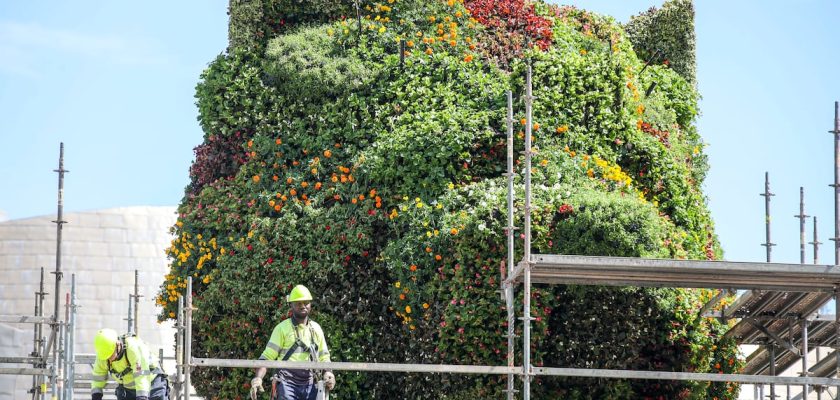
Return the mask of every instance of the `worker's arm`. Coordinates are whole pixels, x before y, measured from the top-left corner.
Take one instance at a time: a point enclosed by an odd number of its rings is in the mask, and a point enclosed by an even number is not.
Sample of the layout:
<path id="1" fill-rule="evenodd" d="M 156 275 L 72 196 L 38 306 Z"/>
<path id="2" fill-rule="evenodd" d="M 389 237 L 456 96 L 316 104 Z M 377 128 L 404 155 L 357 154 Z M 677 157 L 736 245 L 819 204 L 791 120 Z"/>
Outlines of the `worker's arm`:
<path id="1" fill-rule="evenodd" d="M 108 370 L 107 361 L 101 360 L 97 358 L 93 365 L 93 378 L 91 382 L 91 388 L 92 400 L 102 400 L 104 393 L 103 391 L 106 385 L 109 373 Z"/>
<path id="2" fill-rule="evenodd" d="M 261 360 L 275 360 L 279 357 L 279 353 L 283 346 L 283 337 L 279 323 L 274 329 L 268 343 L 259 358 Z M 251 381 L 251 388 L 250 395 L 251 399 L 256 399 L 257 391 L 261 392 L 263 391 L 262 382 L 263 378 L 267 372 L 267 368 L 262 367 L 255 369 L 255 376 Z"/>

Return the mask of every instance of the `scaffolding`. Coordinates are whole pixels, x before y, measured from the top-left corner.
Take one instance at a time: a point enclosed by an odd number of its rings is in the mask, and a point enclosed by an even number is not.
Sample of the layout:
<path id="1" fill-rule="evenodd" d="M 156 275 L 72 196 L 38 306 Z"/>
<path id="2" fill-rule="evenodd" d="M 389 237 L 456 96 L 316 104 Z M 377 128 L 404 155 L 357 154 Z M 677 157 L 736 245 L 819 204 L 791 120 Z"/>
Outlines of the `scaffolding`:
<path id="1" fill-rule="evenodd" d="M 507 268 L 503 268 L 502 295 L 507 311 L 507 365 L 401 364 L 351 362 L 304 362 L 226 359 L 191 357 L 193 299 L 192 294 L 192 278 L 188 277 L 184 315 L 184 354 L 177 357 L 183 361 L 184 382 L 188 388 L 192 369 L 202 367 L 245 368 L 328 369 L 342 371 L 362 371 L 507 375 L 506 393 L 507 400 L 515 399 L 515 376 L 522 380 L 522 399 L 530 400 L 532 377 L 541 376 L 727 382 L 768 385 L 802 386 L 805 399 L 811 387 L 821 388 L 816 392 L 821 395 L 823 387 L 835 387 L 840 394 L 840 351 L 840 313 L 830 320 L 824 320 L 826 335 L 821 343 L 835 348 L 834 356 L 826 358 L 819 365 L 820 376 L 809 375 L 806 361 L 804 375 L 798 377 L 776 376 L 775 354 L 770 358 L 770 374 L 720 374 L 685 372 L 536 367 L 531 365 L 530 326 L 531 320 L 530 291 L 533 283 L 558 284 L 701 288 L 722 289 L 714 303 L 738 290 L 767 291 L 802 294 L 806 308 L 832 297 L 840 310 L 840 267 L 833 265 L 807 265 L 799 264 L 770 263 L 771 247 L 769 224 L 767 228 L 767 263 L 657 259 L 540 254 L 531 254 L 531 208 L 532 108 L 533 100 L 530 65 L 527 67 L 525 101 L 526 110 L 524 164 L 524 229 L 523 258 L 512 269 L 514 253 L 513 191 L 512 94 L 507 92 L 507 145 L 508 221 L 506 231 L 508 251 Z M 523 358 L 520 366 L 516 366 L 514 358 L 514 324 L 513 289 L 522 283 Z M 835 160 L 840 159 L 840 107 L 835 103 L 835 152 Z M 801 326 L 803 358 L 808 356 L 808 324 L 804 322 Z M 836 207 L 840 207 L 840 161 L 837 161 L 835 182 Z M 766 211 L 769 216 L 769 177 L 765 189 Z M 750 315 L 746 322 L 755 327 L 761 327 Z M 805 211 L 801 208 L 799 216 L 804 230 Z M 840 232 L 840 215 L 836 219 L 836 232 Z M 840 242 L 835 241 L 836 254 L 840 255 Z M 788 350 L 793 354 L 800 352 L 792 345 Z M 765 334 L 771 338 L 776 335 L 765 329 Z"/>
<path id="2" fill-rule="evenodd" d="M 792 343 L 787 347 L 777 333 L 763 327 L 762 322 L 785 320 L 752 315 L 778 298 L 778 294 L 764 295 L 767 291 L 800 296 L 797 301 L 784 301 L 784 307 L 800 307 L 803 314 L 808 314 L 813 305 L 833 297 L 837 308 L 840 304 L 840 265 L 816 265 L 656 259 L 540 254 L 531 254 L 531 143 L 532 109 L 531 70 L 527 69 L 525 102 L 526 112 L 524 180 L 525 190 L 523 259 L 514 266 L 513 180 L 512 95 L 508 91 L 508 221 L 506 232 L 509 252 L 502 287 L 508 318 L 507 343 L 507 365 L 403 364 L 351 362 L 303 362 L 206 358 L 192 357 L 192 277 L 188 278 L 186 295 L 179 299 L 176 332 L 176 399 L 189 399 L 192 368 L 217 367 L 240 368 L 328 369 L 342 371 L 367 371 L 498 375 L 507 377 L 506 398 L 513 399 L 517 394 L 515 379 L 522 379 L 522 399 L 529 400 L 531 396 L 531 380 L 537 376 L 730 382 L 773 385 L 802 385 L 805 398 L 810 388 L 834 387 L 840 389 L 840 312 L 829 318 L 817 316 L 806 323 L 790 325 L 789 335 L 801 334 L 801 351 Z M 536 367 L 531 365 L 530 326 L 531 317 L 530 292 L 532 284 L 559 284 L 702 288 L 721 289 L 723 295 L 738 290 L 749 290 L 753 293 L 738 305 L 748 311 L 741 315 L 731 310 L 718 317 L 741 318 L 776 342 L 767 346 L 768 374 L 756 369 L 755 374 L 729 374 L 577 368 Z M 32 368 L 0 368 L 0 374 L 20 374 L 33 375 L 32 399 L 42 398 L 49 379 L 53 399 L 71 399 L 78 381 L 91 378 L 73 373 L 74 365 L 91 361 L 74 352 L 75 299 L 75 276 L 71 278 L 72 288 L 66 302 L 65 321 L 61 321 L 58 312 L 58 294 L 60 290 L 60 244 L 62 220 L 63 144 L 60 164 L 58 229 L 55 312 L 52 317 L 43 317 L 43 271 L 40 291 L 36 293 L 36 316 L 0 316 L 0 322 L 35 323 L 35 349 L 30 357 L 0 358 L 0 362 L 32 364 Z M 777 344 L 793 355 L 807 356 L 809 347 L 808 325 L 820 323 L 818 341 L 834 348 L 834 352 L 812 367 L 806 367 L 802 377 L 776 376 Z M 522 362 L 517 366 L 514 357 L 515 336 L 513 328 L 516 317 L 513 298 L 514 287 L 522 284 Z M 835 104 L 835 148 L 836 170 L 835 181 L 836 207 L 840 207 L 840 116 L 840 106 Z M 128 319 L 129 330 L 136 330 L 138 293 L 135 280 L 135 293 L 130 297 Z M 835 254 L 840 256 L 840 215 L 835 222 Z M 51 325 L 50 339 L 44 340 L 40 335 L 40 328 L 45 322 Z M 766 245 L 769 262 L 771 246 L 768 224 Z M 765 190 L 768 215 L 770 191 L 768 183 Z"/>

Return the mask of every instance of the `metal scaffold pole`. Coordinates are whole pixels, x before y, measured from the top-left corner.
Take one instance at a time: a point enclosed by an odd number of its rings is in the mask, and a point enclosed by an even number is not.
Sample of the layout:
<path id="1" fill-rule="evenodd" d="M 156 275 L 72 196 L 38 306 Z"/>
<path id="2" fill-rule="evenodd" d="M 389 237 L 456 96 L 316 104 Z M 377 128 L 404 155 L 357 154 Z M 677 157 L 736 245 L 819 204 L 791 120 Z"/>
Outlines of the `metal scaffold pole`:
<path id="1" fill-rule="evenodd" d="M 178 399 L 182 399 L 183 392 L 181 389 L 183 385 L 183 364 L 184 332 L 184 319 L 183 315 L 184 309 L 184 296 L 179 296 L 178 301 L 176 335 L 175 351 L 176 373 L 176 378 L 175 387 Z"/>
<path id="2" fill-rule="evenodd" d="M 813 222 L 813 241 L 808 243 L 813 245 L 813 264 L 819 264 L 819 245 L 823 243 L 819 241 L 818 236 L 818 231 L 817 227 L 818 225 L 817 220 L 817 216 L 814 216 L 812 220 Z"/>
<path id="3" fill-rule="evenodd" d="M 771 258 L 772 248 L 775 244 L 771 242 L 771 228 L 770 205 L 770 198 L 776 195 L 770 192 L 769 172 L 765 172 L 765 192 L 759 195 L 765 197 L 765 219 L 766 241 L 762 246 L 766 246 L 766 262 L 771 262 Z"/>
<path id="4" fill-rule="evenodd" d="M 508 223 L 506 231 L 507 241 L 507 276 L 502 277 L 503 286 L 507 315 L 507 365 L 512 368 L 515 364 L 514 351 L 515 327 L 514 284 L 504 280 L 512 276 L 515 254 L 514 200 L 514 179 L 513 138 L 513 107 L 512 92 L 507 90 L 507 171 L 506 175 L 507 181 L 507 206 L 508 210 L 507 219 Z M 514 374 L 509 374 L 507 378 L 506 399 L 514 400 L 515 387 Z"/>
<path id="5" fill-rule="evenodd" d="M 40 322 L 34 324 L 34 330 L 33 351 L 29 356 L 36 358 L 42 358 L 42 349 L 44 344 L 44 340 L 42 336 L 42 325 Z M 34 294 L 36 294 L 35 313 L 35 317 L 43 317 L 43 301 L 46 294 L 44 291 L 44 268 L 40 267 L 40 278 L 39 291 Z M 37 375 L 33 375 L 32 384 L 32 399 L 34 400 L 41 397 L 41 381 L 42 377 Z M 33 368 L 43 368 L 43 363 L 33 363 Z"/>
<path id="6" fill-rule="evenodd" d="M 834 208 L 835 212 L 834 225 L 834 237 L 830 239 L 834 242 L 835 258 L 834 265 L 840 265 L 840 102 L 835 102 L 835 110 L 834 129 L 828 132 L 834 134 L 834 182 L 831 186 L 834 190 Z"/>
<path id="7" fill-rule="evenodd" d="M 60 145 L 59 168 L 53 171 L 59 174 L 58 185 L 57 212 L 57 219 L 52 223 L 56 223 L 57 228 L 56 235 L 56 266 L 55 273 L 54 310 L 52 323 L 53 337 L 56 343 L 53 349 L 53 360 L 51 393 L 53 399 L 57 399 L 59 395 L 57 388 L 60 384 L 58 375 L 60 368 L 59 352 L 61 351 L 61 324 L 59 312 L 59 300 L 62 276 L 61 265 L 62 234 L 63 226 L 66 222 L 63 217 L 64 174 L 69 171 L 64 169 L 64 145 L 62 141 Z"/>
<path id="8" fill-rule="evenodd" d="M 139 335 L 139 301 L 140 297 L 142 297 L 139 293 L 139 271 L 135 269 L 134 280 L 134 292 L 133 296 L 134 308 L 134 318 L 133 333 Z"/>
<path id="9" fill-rule="evenodd" d="M 76 300 L 76 285 L 75 274 L 71 274 L 71 279 L 70 312 L 66 349 L 68 356 L 67 376 L 69 377 L 69 382 L 66 386 L 68 389 L 66 399 L 69 400 L 73 400 L 74 395 L 73 390 L 75 383 L 75 365 L 76 361 L 75 354 L 75 341 L 76 319 L 77 310 L 78 306 Z"/>
<path id="10" fill-rule="evenodd" d="M 804 209 L 804 188 L 800 186 L 800 193 L 799 214 L 793 216 L 799 219 L 800 247 L 800 263 L 805 265 L 805 248 L 806 240 L 805 231 L 806 219 L 811 216 L 805 214 Z"/>
<path id="11" fill-rule="evenodd" d="M 522 262 L 524 267 L 523 296 L 523 395 L 524 400 L 530 400 L 531 366 L 530 338 L 531 330 L 531 306 L 530 302 L 531 294 L 531 194 L 531 162 L 532 126 L 533 122 L 532 117 L 532 68 L 530 64 L 527 69 L 525 102 L 526 110 L 525 143 L 525 197 L 524 242 L 523 249 L 524 253 Z"/>
<path id="12" fill-rule="evenodd" d="M 833 185 L 835 197 L 835 237 L 833 238 L 835 250 L 835 265 L 840 265 L 840 232 L 840 182 L 837 181 L 840 179 L 840 102 L 835 102 L 834 130 L 829 132 L 834 135 L 834 185 Z M 835 369 L 835 376 L 840 376 L 840 293 L 836 288 L 834 293 L 835 307 L 835 355 L 836 362 Z M 840 397 L 840 385 L 836 385 L 836 397 Z M 814 241 L 817 242 L 816 235 Z"/>
<path id="13" fill-rule="evenodd" d="M 184 378 L 183 395 L 185 400 L 189 399 L 190 394 L 191 368 L 192 324 L 192 277 L 188 277 L 187 281 L 185 313 L 185 329 L 184 360 Z"/>

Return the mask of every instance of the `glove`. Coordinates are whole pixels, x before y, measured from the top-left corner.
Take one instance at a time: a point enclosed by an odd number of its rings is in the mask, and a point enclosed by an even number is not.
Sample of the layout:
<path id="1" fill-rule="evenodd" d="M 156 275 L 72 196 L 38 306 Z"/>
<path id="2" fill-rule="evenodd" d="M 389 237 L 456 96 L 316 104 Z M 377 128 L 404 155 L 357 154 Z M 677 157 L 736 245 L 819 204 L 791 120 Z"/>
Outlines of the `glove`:
<path id="1" fill-rule="evenodd" d="M 264 392 L 264 387 L 263 389 L 262 383 L 263 381 L 261 377 L 255 377 L 251 380 L 251 384 L 250 395 L 251 400 L 256 400 L 257 398 L 258 390 L 260 393 Z"/>
<path id="2" fill-rule="evenodd" d="M 333 373 L 329 371 L 325 371 L 323 376 L 325 384 L 325 387 L 327 391 L 332 391 L 335 386 L 336 382 L 336 379 Z"/>
<path id="3" fill-rule="evenodd" d="M 93 393 L 92 396 L 92 400 L 102 400 L 103 398 L 103 393 Z"/>

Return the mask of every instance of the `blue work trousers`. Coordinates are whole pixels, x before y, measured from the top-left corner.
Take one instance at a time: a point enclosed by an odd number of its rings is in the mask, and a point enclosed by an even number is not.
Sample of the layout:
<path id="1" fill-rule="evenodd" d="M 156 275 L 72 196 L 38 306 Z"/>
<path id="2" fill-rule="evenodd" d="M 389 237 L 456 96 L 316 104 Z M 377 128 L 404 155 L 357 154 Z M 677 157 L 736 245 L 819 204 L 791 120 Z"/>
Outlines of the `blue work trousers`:
<path id="1" fill-rule="evenodd" d="M 317 395 L 317 388 L 315 384 L 297 384 L 285 380 L 281 380 L 276 383 L 276 396 L 273 400 L 315 400 Z"/>
<path id="2" fill-rule="evenodd" d="M 168 380 L 165 375 L 157 375 L 153 381 L 152 381 L 150 393 L 148 399 L 151 400 L 169 400 L 169 395 Z M 136 400 L 136 391 L 133 389 L 128 389 L 121 385 L 120 385 L 115 389 L 115 394 L 118 400 Z"/>

